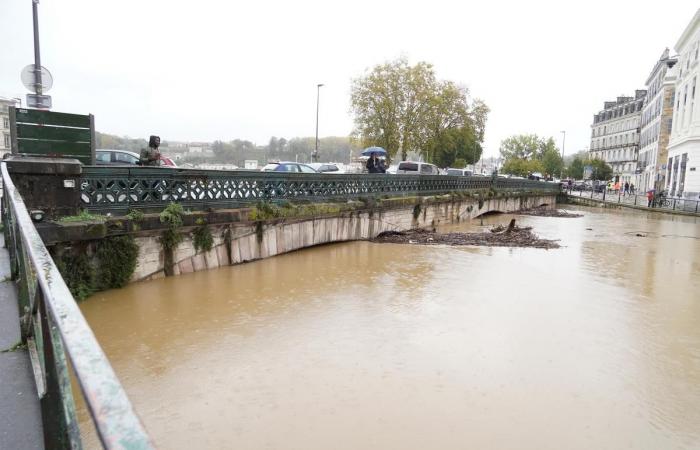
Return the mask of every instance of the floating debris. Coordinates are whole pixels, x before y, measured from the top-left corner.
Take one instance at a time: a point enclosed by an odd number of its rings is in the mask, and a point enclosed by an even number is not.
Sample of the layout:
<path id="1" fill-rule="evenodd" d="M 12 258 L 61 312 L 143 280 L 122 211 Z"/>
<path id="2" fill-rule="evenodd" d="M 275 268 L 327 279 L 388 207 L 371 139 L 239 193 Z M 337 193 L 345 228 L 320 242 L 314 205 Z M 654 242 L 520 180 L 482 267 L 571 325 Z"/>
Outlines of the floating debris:
<path id="1" fill-rule="evenodd" d="M 531 231 L 531 227 L 519 227 L 515 225 L 515 219 L 507 226 L 500 225 L 487 232 L 465 233 L 455 232 L 443 234 L 423 229 L 414 229 L 406 231 L 389 231 L 381 233 L 371 241 L 381 243 L 404 243 L 426 245 L 437 245 L 435 244 L 458 246 L 467 245 L 493 247 L 526 247 L 551 249 L 560 247 L 556 240 L 541 239 Z"/>
<path id="2" fill-rule="evenodd" d="M 573 213 L 563 210 L 549 209 L 545 206 L 541 206 L 539 207 L 531 208 L 518 211 L 517 214 L 521 215 L 525 215 L 547 217 L 553 217 L 576 218 L 583 217 L 583 214 Z"/>

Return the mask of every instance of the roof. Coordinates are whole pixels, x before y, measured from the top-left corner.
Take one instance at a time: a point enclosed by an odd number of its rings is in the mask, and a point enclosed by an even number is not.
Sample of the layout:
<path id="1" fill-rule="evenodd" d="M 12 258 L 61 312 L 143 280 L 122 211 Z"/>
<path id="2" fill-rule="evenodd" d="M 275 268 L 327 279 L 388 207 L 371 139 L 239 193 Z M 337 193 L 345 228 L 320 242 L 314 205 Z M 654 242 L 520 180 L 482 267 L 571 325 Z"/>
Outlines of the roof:
<path id="1" fill-rule="evenodd" d="M 677 53 L 681 53 L 680 49 L 685 45 L 687 40 L 688 40 L 692 37 L 692 33 L 700 24 L 700 9 L 698 9 L 695 14 L 693 18 L 688 25 L 681 35 L 679 39 L 674 47 Z"/>

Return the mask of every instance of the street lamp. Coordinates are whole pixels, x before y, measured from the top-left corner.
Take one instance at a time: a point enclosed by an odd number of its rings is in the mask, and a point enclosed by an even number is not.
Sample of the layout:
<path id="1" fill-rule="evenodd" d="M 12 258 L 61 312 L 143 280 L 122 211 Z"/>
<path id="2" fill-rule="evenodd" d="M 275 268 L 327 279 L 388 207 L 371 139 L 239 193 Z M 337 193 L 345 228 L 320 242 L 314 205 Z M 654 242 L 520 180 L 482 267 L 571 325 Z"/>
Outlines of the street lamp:
<path id="1" fill-rule="evenodd" d="M 562 135 L 563 133 L 562 152 L 562 165 L 560 171 L 560 179 L 564 178 L 563 177 L 564 160 L 565 144 L 566 131 L 561 131 Z"/>
<path id="2" fill-rule="evenodd" d="M 318 132 L 319 107 L 320 89 L 320 87 L 324 86 L 324 84 L 317 84 L 317 97 L 316 126 L 315 149 L 312 156 L 312 162 L 318 162 L 318 149 L 319 145 Z"/>

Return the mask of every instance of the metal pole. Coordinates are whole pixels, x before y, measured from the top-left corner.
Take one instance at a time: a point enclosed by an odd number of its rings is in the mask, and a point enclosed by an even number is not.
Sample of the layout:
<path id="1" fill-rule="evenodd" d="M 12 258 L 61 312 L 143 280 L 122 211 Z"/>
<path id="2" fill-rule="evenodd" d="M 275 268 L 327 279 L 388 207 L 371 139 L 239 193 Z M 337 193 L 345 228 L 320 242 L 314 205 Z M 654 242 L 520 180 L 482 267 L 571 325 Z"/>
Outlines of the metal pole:
<path id="1" fill-rule="evenodd" d="M 42 95 L 41 61 L 40 58 L 39 33 L 38 20 L 38 13 L 37 6 L 40 0 L 32 0 L 33 20 L 34 48 L 35 70 L 35 91 L 37 95 Z"/>
<path id="2" fill-rule="evenodd" d="M 318 149 L 319 145 L 318 134 L 319 109 L 320 87 L 324 86 L 322 84 L 317 84 L 317 98 L 316 125 L 316 129 L 315 148 L 314 153 L 312 156 L 312 161 L 314 162 L 318 162 Z"/>
<path id="3" fill-rule="evenodd" d="M 560 180 L 563 176 L 564 160 L 565 145 L 565 141 L 566 131 L 561 131 L 562 134 L 563 132 L 562 154 L 562 165 L 560 171 Z"/>

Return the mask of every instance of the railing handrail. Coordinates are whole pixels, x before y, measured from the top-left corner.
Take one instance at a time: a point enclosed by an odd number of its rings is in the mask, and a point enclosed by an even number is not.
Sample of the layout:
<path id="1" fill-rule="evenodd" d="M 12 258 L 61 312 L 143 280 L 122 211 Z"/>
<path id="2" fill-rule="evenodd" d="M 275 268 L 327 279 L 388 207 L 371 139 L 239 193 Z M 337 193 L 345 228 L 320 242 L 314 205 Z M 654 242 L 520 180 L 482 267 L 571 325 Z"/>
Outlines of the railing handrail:
<path id="1" fill-rule="evenodd" d="M 18 226 L 21 240 L 27 243 L 25 247 L 30 264 L 34 267 L 35 275 L 48 312 L 52 317 L 71 362 L 79 385 L 103 446 L 108 449 L 148 449 L 155 448 L 110 364 L 78 306 L 32 222 L 25 205 L 9 174 L 5 162 L 1 167 L 7 207 L 11 209 Z"/>
<path id="2" fill-rule="evenodd" d="M 130 209 L 162 208 L 171 202 L 178 202 L 187 208 L 200 209 L 237 207 L 263 200 L 272 201 L 322 201 L 330 199 L 349 199 L 379 195 L 431 195 L 462 191 L 473 191 L 493 189 L 560 191 L 560 184 L 532 180 L 485 176 L 416 175 L 402 174 L 339 174 L 236 171 L 134 167 L 86 166 L 83 170 L 80 180 L 82 207 L 92 212 L 125 212 Z"/>

